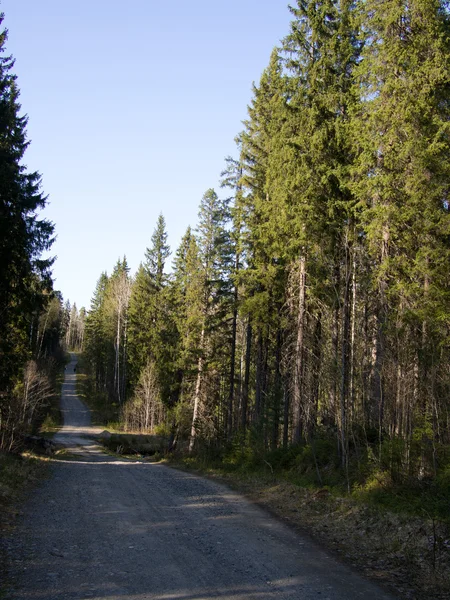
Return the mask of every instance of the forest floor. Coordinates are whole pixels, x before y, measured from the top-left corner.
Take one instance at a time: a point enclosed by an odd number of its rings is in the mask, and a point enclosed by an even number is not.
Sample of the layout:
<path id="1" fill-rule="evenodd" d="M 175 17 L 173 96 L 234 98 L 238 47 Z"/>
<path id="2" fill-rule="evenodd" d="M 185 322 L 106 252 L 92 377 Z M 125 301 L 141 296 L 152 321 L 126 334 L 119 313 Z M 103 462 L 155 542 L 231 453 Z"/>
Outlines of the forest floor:
<path id="1" fill-rule="evenodd" d="M 337 495 L 324 488 L 308 489 L 279 478 L 276 474 L 227 473 L 220 469 L 202 467 L 190 460 L 172 462 L 175 466 L 218 479 L 246 496 L 292 527 L 310 536 L 346 563 L 355 567 L 367 577 L 380 583 L 405 600 L 450 600 L 450 531 L 448 525 L 430 519 L 398 514 L 372 506 L 348 496 Z"/>

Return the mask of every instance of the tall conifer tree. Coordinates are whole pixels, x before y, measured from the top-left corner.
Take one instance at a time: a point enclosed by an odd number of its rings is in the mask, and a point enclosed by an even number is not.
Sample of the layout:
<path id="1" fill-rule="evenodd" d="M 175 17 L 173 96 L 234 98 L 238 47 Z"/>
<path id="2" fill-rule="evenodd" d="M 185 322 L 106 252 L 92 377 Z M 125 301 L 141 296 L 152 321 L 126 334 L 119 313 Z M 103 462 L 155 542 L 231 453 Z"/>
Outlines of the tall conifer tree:
<path id="1" fill-rule="evenodd" d="M 41 177 L 37 172 L 28 173 L 22 161 L 28 145 L 26 138 L 27 116 L 20 116 L 19 92 L 16 77 L 12 72 L 14 61 L 11 56 L 5 56 L 7 36 L 7 29 L 0 32 L 0 392 L 8 393 L 31 350 L 29 345 L 32 314 L 38 312 L 45 303 L 45 289 L 51 289 L 50 269 L 53 259 L 42 259 L 41 254 L 52 246 L 54 226 L 48 220 L 40 218 L 38 212 L 46 205 L 46 198 L 41 191 Z M 0 13 L 0 27 L 5 16 Z"/>

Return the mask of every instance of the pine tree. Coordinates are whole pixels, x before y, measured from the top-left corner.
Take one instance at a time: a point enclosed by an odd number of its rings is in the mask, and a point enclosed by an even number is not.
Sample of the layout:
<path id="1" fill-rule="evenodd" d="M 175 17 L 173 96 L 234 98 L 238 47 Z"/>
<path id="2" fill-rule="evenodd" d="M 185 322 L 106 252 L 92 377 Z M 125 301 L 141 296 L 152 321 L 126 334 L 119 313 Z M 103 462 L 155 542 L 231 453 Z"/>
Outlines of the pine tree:
<path id="1" fill-rule="evenodd" d="M 8 392 L 30 352 L 29 344 L 32 315 L 38 313 L 45 302 L 44 292 L 51 288 L 50 270 L 53 260 L 40 258 L 42 253 L 50 248 L 53 241 L 53 225 L 48 220 L 39 218 L 38 212 L 46 205 L 46 198 L 40 190 L 42 177 L 36 172 L 28 174 L 22 162 L 27 147 L 26 134 L 27 116 L 20 116 L 19 92 L 15 75 L 11 73 L 15 61 L 9 56 L 4 56 L 8 30 L 0 32 L 0 392 Z M 4 15 L 0 13 L 0 25 L 3 21 Z"/>
<path id="2" fill-rule="evenodd" d="M 191 244 L 187 257 L 191 278 L 186 290 L 186 303 L 191 305 L 190 312 L 194 313 L 194 320 L 192 324 L 199 334 L 196 351 L 198 355 L 196 379 L 193 400 L 193 414 L 189 450 L 193 450 L 201 423 L 200 418 L 205 416 L 203 402 L 206 373 L 211 361 L 212 332 L 217 322 L 215 317 L 220 299 L 218 292 L 221 280 L 221 261 L 220 250 L 225 236 L 224 223 L 225 214 L 224 206 L 213 189 L 208 189 L 203 196 L 200 205 L 197 243 Z M 211 396 L 217 399 L 216 394 L 212 390 Z M 195 252 L 198 244 L 198 253 Z M 193 270 L 197 270 L 196 276 Z"/>
<path id="3" fill-rule="evenodd" d="M 119 259 L 115 266 L 108 285 L 106 297 L 109 314 L 110 324 L 113 328 L 114 350 L 114 384 L 113 393 L 120 405 L 125 401 L 127 382 L 128 331 L 128 312 L 131 289 L 131 284 L 128 266 L 125 255 L 122 261 Z"/>
<path id="4" fill-rule="evenodd" d="M 129 310 L 129 364 L 130 384 L 132 388 L 138 382 L 140 375 L 142 369 L 151 355 L 151 343 L 153 322 L 152 321 L 152 314 L 149 308 L 150 299 L 154 291 L 151 285 L 150 276 L 147 269 L 141 264 L 139 267 L 132 284 L 131 290 Z"/>
<path id="5" fill-rule="evenodd" d="M 229 272 L 228 276 L 229 285 L 228 296 L 229 311 L 232 315 L 230 350 L 229 388 L 227 411 L 227 433 L 230 438 L 238 423 L 237 414 L 238 406 L 236 400 L 236 376 L 237 336 L 239 305 L 239 283 L 240 275 L 243 265 L 243 255 L 244 251 L 243 240 L 243 225 L 242 211 L 243 193 L 242 184 L 243 170 L 241 162 L 230 157 L 226 157 L 226 169 L 221 174 L 221 187 L 229 189 L 233 195 L 227 200 L 230 204 L 230 216 L 232 225 L 228 239 L 228 254 Z M 241 393 L 241 415 L 240 420 L 241 426 L 245 429 L 247 410 L 247 398 L 243 399 Z"/>

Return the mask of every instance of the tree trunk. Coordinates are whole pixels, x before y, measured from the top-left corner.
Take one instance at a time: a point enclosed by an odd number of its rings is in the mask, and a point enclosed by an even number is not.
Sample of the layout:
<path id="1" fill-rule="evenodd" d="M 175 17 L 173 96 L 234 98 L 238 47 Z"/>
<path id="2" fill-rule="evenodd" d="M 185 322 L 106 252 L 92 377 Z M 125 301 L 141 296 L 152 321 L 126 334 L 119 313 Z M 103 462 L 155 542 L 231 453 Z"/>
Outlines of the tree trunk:
<path id="1" fill-rule="evenodd" d="M 50 310 L 50 306 L 48 308 L 43 329 L 40 339 L 39 348 L 37 353 L 37 357 L 38 359 L 41 357 L 42 351 L 43 342 L 45 334 L 47 327 Z M 38 332 L 38 339 L 39 337 L 39 330 Z"/>
<path id="2" fill-rule="evenodd" d="M 126 396 L 127 374 L 127 369 L 126 371 L 127 363 L 127 346 L 128 322 L 127 311 L 124 316 L 123 337 L 123 346 L 122 369 L 121 395 L 122 400 L 124 400 Z"/>
<path id="3" fill-rule="evenodd" d="M 373 347 L 373 357 L 371 383 L 371 394 L 372 400 L 378 411 L 378 424 L 380 443 L 382 435 L 384 418 L 384 384 L 382 375 L 386 340 L 387 310 L 387 299 L 386 297 L 388 285 L 384 274 L 379 283 L 379 299 L 376 318 L 376 329 Z M 390 237 L 388 225 L 384 225 L 382 233 L 381 254 L 381 265 L 388 259 L 389 251 L 389 241 Z"/>
<path id="4" fill-rule="evenodd" d="M 227 418 L 227 432 L 229 438 L 232 434 L 233 426 L 234 401 L 235 379 L 236 342 L 237 320 L 237 288 L 235 288 L 234 299 L 233 319 L 232 324 L 232 330 L 231 351 L 230 364 L 229 387 Z"/>
<path id="5" fill-rule="evenodd" d="M 281 403 L 282 387 L 281 364 L 282 336 L 282 332 L 280 328 L 278 328 L 275 361 L 274 398 L 272 432 L 271 447 L 275 450 L 278 446 L 279 433 L 280 415 Z"/>
<path id="6" fill-rule="evenodd" d="M 204 339 L 205 329 L 203 325 L 200 338 L 200 355 L 198 361 L 198 369 L 197 376 L 194 399 L 193 415 L 192 422 L 190 439 L 189 448 L 189 453 L 193 453 L 192 452 L 194 448 L 197 434 L 197 420 L 199 415 L 200 395 L 201 386 L 203 373 L 203 353 Z"/>
<path id="7" fill-rule="evenodd" d="M 350 404 L 349 409 L 349 415 L 350 423 L 353 423 L 355 416 L 355 387 L 354 380 L 355 346 L 356 309 L 357 293 L 356 284 L 356 251 L 353 252 L 352 277 L 352 304 L 351 309 L 350 332 L 349 365 L 349 400 Z"/>
<path id="8" fill-rule="evenodd" d="M 263 381 L 264 375 L 264 345 L 262 327 L 258 326 L 257 349 L 256 377 L 255 396 L 255 421 L 257 425 L 259 425 L 262 417 L 262 413 L 263 397 L 262 399 L 264 385 Z"/>
<path id="9" fill-rule="evenodd" d="M 241 427 L 244 432 L 248 424 L 247 423 L 248 402 L 249 394 L 250 368 L 251 362 L 252 331 L 252 327 L 250 317 L 247 324 L 246 341 L 245 370 L 242 396 L 241 419 Z"/>
<path id="10" fill-rule="evenodd" d="M 302 436 L 302 432 L 303 388 L 304 339 L 305 329 L 306 297 L 306 258 L 303 254 L 299 260 L 299 291 L 298 302 L 297 333 L 294 360 L 293 395 L 293 443 L 299 443 Z"/>
<path id="11" fill-rule="evenodd" d="M 116 391 L 119 404 L 121 403 L 120 388 L 120 340 L 121 318 L 121 308 L 120 303 L 118 307 L 116 339 L 115 360 L 114 386 Z"/>
<path id="12" fill-rule="evenodd" d="M 343 305 L 342 318 L 341 362 L 340 393 L 340 433 L 341 455 L 342 467 L 347 469 L 348 463 L 347 417 L 348 387 L 348 381 L 349 375 L 348 368 L 350 340 L 349 341 L 350 327 L 350 300 L 351 272 L 350 249 L 347 241 L 346 243 L 345 254 L 345 264 L 346 270 L 345 275 Z"/>
<path id="13" fill-rule="evenodd" d="M 330 411 L 332 415 L 330 422 L 333 426 L 339 422 L 338 407 L 338 402 L 337 398 L 338 394 L 338 368 L 339 346 L 339 332 L 340 314 L 339 295 L 341 274 L 339 262 L 337 258 L 336 261 L 333 273 L 336 298 L 334 306 L 334 310 L 331 339 L 332 349 L 332 368 L 331 379 L 330 402 Z"/>
<path id="14" fill-rule="evenodd" d="M 283 409 L 283 448 L 287 449 L 289 442 L 289 417 L 290 413 L 289 390 L 289 385 L 285 384 L 284 388 Z"/>
<path id="15" fill-rule="evenodd" d="M 317 417 L 319 409 L 319 397 L 321 378 L 322 348 L 322 314 L 319 312 L 316 319 L 316 323 L 314 332 L 312 366 L 312 391 L 311 389 L 312 407 L 311 416 L 312 420 L 311 425 L 315 427 L 317 423 Z"/>

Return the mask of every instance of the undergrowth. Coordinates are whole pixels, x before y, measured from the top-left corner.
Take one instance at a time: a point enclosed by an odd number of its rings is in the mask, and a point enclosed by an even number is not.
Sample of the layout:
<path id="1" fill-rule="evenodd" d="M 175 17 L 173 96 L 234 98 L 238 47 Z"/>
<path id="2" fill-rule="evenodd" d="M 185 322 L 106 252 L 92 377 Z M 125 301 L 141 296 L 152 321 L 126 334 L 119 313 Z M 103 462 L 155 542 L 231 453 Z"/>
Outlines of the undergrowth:
<path id="1" fill-rule="evenodd" d="M 258 476 L 275 480 L 285 481 L 300 487 L 313 490 L 326 490 L 332 495 L 349 497 L 357 502 L 401 514 L 424 517 L 450 524 L 450 463 L 447 450 L 441 449 L 441 462 L 434 474 L 424 473 L 419 477 L 412 467 L 405 467 L 403 471 L 398 468 L 398 461 L 392 469 L 390 442 L 384 442 L 381 452 L 376 453 L 370 444 L 350 451 L 347 469 L 343 470 L 335 439 L 328 437 L 322 437 L 309 444 L 304 444 L 267 451 L 256 433 L 251 431 L 245 436 L 238 436 L 225 448 L 203 445 L 194 456 L 177 455 L 174 459 L 187 467 L 244 477 Z M 417 462 L 410 449 L 409 461 Z"/>
<path id="2" fill-rule="evenodd" d="M 40 435 L 47 437 L 52 437 L 59 429 L 62 426 L 63 422 L 60 406 L 60 402 L 62 386 L 64 382 L 64 366 L 70 359 L 67 354 L 63 357 L 61 357 L 57 364 L 57 368 L 55 369 L 52 377 L 52 381 L 54 392 L 46 408 L 45 414 L 39 424 L 38 430 Z"/>

